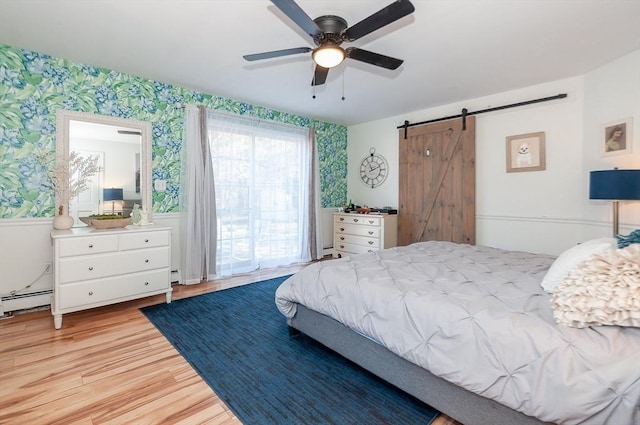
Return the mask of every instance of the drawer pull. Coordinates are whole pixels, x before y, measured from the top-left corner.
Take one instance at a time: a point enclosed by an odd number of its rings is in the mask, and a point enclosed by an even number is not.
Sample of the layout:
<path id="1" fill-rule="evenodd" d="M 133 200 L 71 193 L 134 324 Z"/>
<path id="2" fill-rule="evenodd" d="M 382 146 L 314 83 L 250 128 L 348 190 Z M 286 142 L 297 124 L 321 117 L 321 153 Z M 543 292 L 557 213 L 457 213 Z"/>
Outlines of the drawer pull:
<path id="1" fill-rule="evenodd" d="M 149 284 L 148 280 L 147 282 L 144 283 L 145 286 L 148 286 Z"/>
<path id="2" fill-rule="evenodd" d="M 359 220 L 360 219 L 354 218 L 353 221 L 357 223 Z"/>
<path id="3" fill-rule="evenodd" d="M 369 224 L 373 224 L 374 222 L 374 220 L 369 220 Z"/>
<path id="4" fill-rule="evenodd" d="M 149 263 L 149 260 L 147 259 L 145 259 L 145 263 Z"/>
<path id="5" fill-rule="evenodd" d="M 93 266 L 91 266 L 87 269 L 90 271 L 94 270 L 93 269 Z"/>
<path id="6" fill-rule="evenodd" d="M 340 231 L 344 231 L 345 229 L 344 228 L 340 228 Z"/>
<path id="7" fill-rule="evenodd" d="M 94 294 L 93 291 L 89 291 L 88 295 L 91 296 Z"/>
<path id="8" fill-rule="evenodd" d="M 344 221 L 344 217 L 340 217 L 339 219 L 340 221 Z"/>
<path id="9" fill-rule="evenodd" d="M 375 242 L 372 241 L 368 241 L 368 244 L 371 245 Z"/>
<path id="10" fill-rule="evenodd" d="M 344 245 L 340 245 L 340 248 L 343 249 L 346 247 Z"/>
<path id="11" fill-rule="evenodd" d="M 369 236 L 370 235 L 373 235 L 374 232 L 372 231 L 368 231 Z"/>
<path id="12" fill-rule="evenodd" d="M 149 239 L 145 239 L 145 243 L 148 243 L 149 241 Z"/>
<path id="13" fill-rule="evenodd" d="M 93 244 L 89 244 L 88 246 L 89 248 L 93 248 L 95 246 Z"/>
<path id="14" fill-rule="evenodd" d="M 344 240 L 346 238 L 344 237 L 340 237 L 340 240 Z"/>

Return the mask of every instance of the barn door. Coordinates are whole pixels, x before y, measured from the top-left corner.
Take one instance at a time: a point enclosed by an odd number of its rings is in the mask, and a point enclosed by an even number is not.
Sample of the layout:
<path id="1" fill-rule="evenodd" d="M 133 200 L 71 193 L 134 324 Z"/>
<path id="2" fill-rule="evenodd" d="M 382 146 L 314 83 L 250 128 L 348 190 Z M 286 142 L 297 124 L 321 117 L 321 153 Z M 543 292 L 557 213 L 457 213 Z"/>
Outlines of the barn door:
<path id="1" fill-rule="evenodd" d="M 405 245 L 419 241 L 436 240 L 475 244 L 475 117 L 466 117 L 466 129 L 462 131 L 462 119 L 455 119 L 422 126 L 409 127 L 404 139 L 405 129 L 399 129 L 399 213 L 398 244 Z"/>

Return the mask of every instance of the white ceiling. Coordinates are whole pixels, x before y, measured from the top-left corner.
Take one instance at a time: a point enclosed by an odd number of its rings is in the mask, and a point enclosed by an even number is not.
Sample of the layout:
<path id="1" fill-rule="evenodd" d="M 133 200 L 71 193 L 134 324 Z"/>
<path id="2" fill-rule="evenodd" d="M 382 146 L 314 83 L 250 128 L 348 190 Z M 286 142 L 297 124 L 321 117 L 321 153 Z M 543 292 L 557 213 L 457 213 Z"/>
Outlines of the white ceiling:
<path id="1" fill-rule="evenodd" d="M 415 13 L 343 47 L 353 46 L 405 60 L 401 67 L 392 71 L 348 59 L 330 72 L 326 84 L 315 89 L 316 100 L 310 85 L 313 67 L 310 53 L 247 63 L 241 57 L 246 54 L 297 47 L 314 47 L 312 40 L 268 0 L 0 0 L 0 43 L 45 53 L 80 63 L 103 67 L 253 104 L 345 125 L 355 124 L 586 73 L 640 47 L 640 0 L 414 0 Z M 350 26 L 389 4 L 392 0 L 298 0 L 298 4 L 312 18 L 330 13 L 345 18 Z"/>

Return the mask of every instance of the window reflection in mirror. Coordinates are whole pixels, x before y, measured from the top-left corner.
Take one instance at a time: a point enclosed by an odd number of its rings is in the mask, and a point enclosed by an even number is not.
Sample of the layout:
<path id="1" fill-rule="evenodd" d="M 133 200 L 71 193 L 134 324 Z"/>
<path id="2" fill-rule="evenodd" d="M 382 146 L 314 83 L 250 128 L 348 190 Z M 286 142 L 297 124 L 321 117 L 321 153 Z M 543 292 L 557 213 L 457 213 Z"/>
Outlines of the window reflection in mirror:
<path id="1" fill-rule="evenodd" d="M 90 182 L 87 189 L 74 198 L 69 200 L 69 213 L 73 217 L 76 227 L 85 225 L 78 218 L 95 214 L 121 214 L 126 217 L 130 215 L 134 204 L 142 204 L 140 181 L 141 171 L 141 133 L 139 129 L 74 120 L 69 120 L 69 152 L 75 152 L 82 157 L 94 156 L 102 170 L 91 177 Z M 120 198 L 119 191 L 106 191 L 106 200 L 104 189 L 122 189 L 122 199 L 114 199 L 110 194 L 117 193 L 116 198 Z"/>

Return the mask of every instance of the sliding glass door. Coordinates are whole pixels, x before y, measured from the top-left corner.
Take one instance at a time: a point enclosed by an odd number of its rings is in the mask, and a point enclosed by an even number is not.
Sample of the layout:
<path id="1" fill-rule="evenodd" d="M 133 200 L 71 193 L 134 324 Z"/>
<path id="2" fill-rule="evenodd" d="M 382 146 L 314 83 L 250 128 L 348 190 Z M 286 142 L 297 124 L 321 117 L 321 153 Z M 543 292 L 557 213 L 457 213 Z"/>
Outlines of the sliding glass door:
<path id="1" fill-rule="evenodd" d="M 305 132 L 299 130 L 291 131 L 255 126 L 250 123 L 209 120 L 209 136 L 214 172 L 217 212 L 218 244 L 217 273 L 222 276 L 254 270 L 261 267 L 268 267 L 308 260 L 302 250 L 305 204 L 308 198 L 306 194 L 309 179 L 307 166 L 310 154 Z"/>

